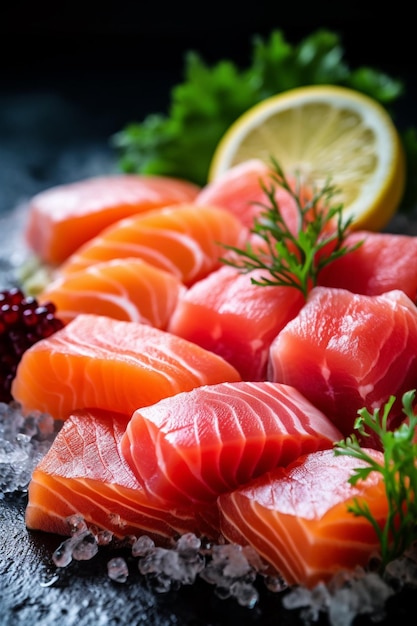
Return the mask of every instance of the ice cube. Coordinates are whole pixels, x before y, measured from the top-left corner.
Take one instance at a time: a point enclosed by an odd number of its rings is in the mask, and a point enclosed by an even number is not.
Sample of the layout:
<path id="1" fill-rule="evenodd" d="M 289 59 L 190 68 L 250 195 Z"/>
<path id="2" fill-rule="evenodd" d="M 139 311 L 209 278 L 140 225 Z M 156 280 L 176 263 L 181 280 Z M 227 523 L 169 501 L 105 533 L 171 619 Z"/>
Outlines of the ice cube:
<path id="1" fill-rule="evenodd" d="M 182 556 L 192 555 L 196 554 L 200 550 L 201 546 L 201 540 L 193 533 L 186 533 L 180 537 L 177 541 L 176 545 L 177 549 Z"/>
<path id="2" fill-rule="evenodd" d="M 97 554 L 98 550 L 97 540 L 92 532 L 88 530 L 87 530 L 77 533 L 71 538 L 72 546 L 72 558 L 78 561 L 85 560 L 89 560 Z"/>
<path id="3" fill-rule="evenodd" d="M 87 525 L 82 515 L 78 514 L 70 515 L 66 520 L 67 524 L 68 524 L 71 535 L 87 530 Z"/>
<path id="4" fill-rule="evenodd" d="M 259 599 L 259 594 L 254 585 L 249 583 L 240 581 L 236 581 L 236 582 L 232 584 L 230 588 L 231 596 L 233 596 L 241 606 L 252 608 L 256 605 Z"/>
<path id="5" fill-rule="evenodd" d="M 132 556 L 137 557 L 141 557 L 146 555 L 152 551 L 155 547 L 155 543 L 150 537 L 146 535 L 142 535 L 133 543 L 132 548 Z"/>
<path id="6" fill-rule="evenodd" d="M 127 564 L 125 560 L 121 557 L 116 557 L 109 560 L 107 564 L 107 569 L 108 575 L 110 579 L 120 583 L 126 582 L 129 573 Z"/>
<path id="7" fill-rule="evenodd" d="M 55 565 L 60 568 L 67 567 L 71 563 L 72 559 L 72 539 L 66 539 L 56 548 L 52 555 L 52 559 Z"/>

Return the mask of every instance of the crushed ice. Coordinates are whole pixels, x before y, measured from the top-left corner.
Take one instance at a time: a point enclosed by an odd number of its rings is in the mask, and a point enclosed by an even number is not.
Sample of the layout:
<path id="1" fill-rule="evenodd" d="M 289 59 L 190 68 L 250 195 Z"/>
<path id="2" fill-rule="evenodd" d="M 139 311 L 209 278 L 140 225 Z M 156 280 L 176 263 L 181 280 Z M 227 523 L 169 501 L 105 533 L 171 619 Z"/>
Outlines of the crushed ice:
<path id="1" fill-rule="evenodd" d="M 264 566 L 253 550 L 239 546 L 226 544 L 222 545 L 203 544 L 199 538 L 192 533 L 186 533 L 178 539 L 172 549 L 155 546 L 154 542 L 146 535 L 139 537 L 132 547 L 132 555 L 139 557 L 138 566 L 140 573 L 147 576 L 155 589 L 160 592 L 166 592 L 178 588 L 182 585 L 192 585 L 199 577 L 213 586 L 216 594 L 222 599 L 234 597 L 240 605 L 251 608 L 255 606 L 259 598 L 259 594 L 255 586 L 258 573 L 255 564 Z"/>
<path id="2" fill-rule="evenodd" d="M 194 533 L 185 533 L 169 548 L 157 546 L 149 536 L 128 537 L 123 540 L 115 540 L 115 546 L 129 547 L 131 556 L 137 559 L 137 567 L 140 574 L 145 577 L 155 592 L 164 593 L 178 589 L 184 585 L 193 585 L 199 577 L 214 587 L 215 593 L 221 598 L 234 598 L 240 605 L 251 608 L 258 603 L 259 593 L 255 585 L 258 576 L 264 569 L 264 563 L 252 548 L 226 544 L 222 545 L 213 545 L 204 543 Z M 67 519 L 70 535 L 57 547 L 52 556 L 52 560 L 58 571 L 68 566 L 73 560 L 77 561 L 91 559 L 97 554 L 100 545 L 107 545 L 114 539 L 108 531 L 100 531 L 93 527 L 88 527 L 81 516 L 73 515 Z M 127 561 L 123 557 L 117 556 L 107 562 L 107 574 L 110 579 L 118 583 L 126 582 L 129 575 Z M 277 590 L 278 586 L 275 580 L 265 577 L 266 582 Z M 279 588 L 283 588 L 282 582 Z"/>
<path id="3" fill-rule="evenodd" d="M 98 542 L 96 537 L 89 529 L 85 529 L 76 532 L 72 537 L 62 542 L 58 548 L 54 551 L 52 559 L 57 567 L 66 567 L 73 559 L 78 561 L 89 560 L 97 554 L 98 550 Z"/>
<path id="4" fill-rule="evenodd" d="M 339 572 L 327 584 L 321 583 L 310 589 L 300 586 L 288 587 L 281 578 L 268 575 L 265 563 L 254 549 L 233 544 L 214 544 L 206 543 L 192 533 L 183 534 L 170 548 L 158 547 L 148 535 L 128 536 L 122 540 L 114 539 L 111 533 L 88 526 L 80 515 L 67 518 L 71 536 L 62 542 L 53 555 L 58 577 L 60 569 L 68 566 L 72 560 L 86 560 L 95 556 L 101 545 L 109 545 L 113 540 L 115 546 L 128 548 L 131 557 L 137 559 L 137 567 L 155 592 L 164 593 L 178 589 L 183 585 L 193 585 L 198 578 L 213 586 L 215 594 L 221 599 L 234 598 L 240 605 L 251 609 L 257 605 L 259 598 L 259 587 L 256 582 L 262 581 L 266 589 L 273 593 L 282 593 L 282 606 L 288 610 L 297 610 L 303 623 L 309 625 L 319 622 L 325 614 L 330 626 L 351 626 L 358 615 L 369 615 L 375 624 L 385 618 L 387 600 L 406 585 L 417 587 L 417 542 L 401 558 L 394 561 L 387 567 L 383 577 L 374 571 L 378 563 L 366 568 L 358 568 L 353 572 Z M 129 577 L 130 558 L 116 556 L 107 562 L 107 576 L 116 583 L 125 583 Z M 56 581 L 56 576 L 50 584 Z"/>
<path id="5" fill-rule="evenodd" d="M 21 412 L 20 404 L 13 402 L 9 404 L 0 402 L 0 499 L 4 497 L 4 493 L 12 493 L 16 491 L 26 491 L 33 471 L 36 466 L 49 449 L 62 423 L 55 420 L 49 415 L 39 412 L 34 412 L 24 417 Z"/>
<path id="6" fill-rule="evenodd" d="M 331 626 L 351 626 L 358 615 L 369 615 L 375 623 L 384 618 L 386 602 L 393 594 L 406 586 L 417 587 L 417 543 L 387 566 L 383 577 L 372 571 L 359 568 L 352 574 L 340 573 L 326 585 L 320 584 L 312 589 L 297 586 L 289 589 L 279 576 L 271 577 L 265 571 L 265 564 L 253 548 L 227 544 L 205 545 L 192 532 L 181 536 L 171 549 L 158 547 L 147 535 L 126 537 L 123 543 L 130 548 L 131 556 L 137 559 L 138 570 L 149 582 L 155 591 L 162 593 L 177 589 L 182 585 L 191 585 L 199 578 L 212 585 L 218 598 L 234 598 L 241 606 L 253 608 L 259 601 L 257 581 L 262 580 L 267 590 L 273 593 L 287 592 L 281 596 L 284 608 L 297 611 L 305 624 L 318 623 L 322 615 L 326 615 Z M 34 469 L 49 449 L 62 424 L 46 414 L 36 412 L 24 417 L 17 403 L 0 403 L 0 499 L 7 493 L 26 491 Z M 74 515 L 68 518 L 69 538 L 63 541 L 51 556 L 58 571 L 44 586 L 50 586 L 59 581 L 59 572 L 73 561 L 91 560 L 98 552 L 100 547 L 110 545 L 114 540 L 111 532 L 88 526 L 81 515 Z M 129 576 L 128 562 L 122 557 L 116 556 L 107 562 L 107 576 L 116 583 L 125 583 Z"/>
<path id="7" fill-rule="evenodd" d="M 186 534 L 178 540 L 174 549 L 169 549 L 155 546 L 150 549 L 150 544 L 144 554 L 139 558 L 138 567 L 141 574 L 148 575 L 157 589 L 162 592 L 177 588 L 182 585 L 189 585 L 194 583 L 198 574 L 204 569 L 204 557 L 200 552 L 201 543 L 196 536 L 191 534 Z M 138 554 L 138 550 L 134 543 L 132 547 L 132 553 Z"/>
<path id="8" fill-rule="evenodd" d="M 127 564 L 124 558 L 120 557 L 116 557 L 111 559 L 110 559 L 107 565 L 107 572 L 110 579 L 117 582 L 122 583 L 126 582 L 128 577 L 129 573 Z"/>
<path id="9" fill-rule="evenodd" d="M 299 609 L 301 617 L 305 623 L 310 624 L 318 621 L 321 615 L 327 614 L 331 626 L 351 626 L 358 615 L 371 615 L 374 622 L 382 621 L 385 616 L 385 608 L 388 598 L 392 596 L 394 591 L 377 573 L 359 570 L 353 574 L 342 577 L 337 577 L 325 586 L 322 582 L 312 589 L 307 589 L 303 587 L 296 587 L 283 597 L 283 607 L 289 609 Z"/>

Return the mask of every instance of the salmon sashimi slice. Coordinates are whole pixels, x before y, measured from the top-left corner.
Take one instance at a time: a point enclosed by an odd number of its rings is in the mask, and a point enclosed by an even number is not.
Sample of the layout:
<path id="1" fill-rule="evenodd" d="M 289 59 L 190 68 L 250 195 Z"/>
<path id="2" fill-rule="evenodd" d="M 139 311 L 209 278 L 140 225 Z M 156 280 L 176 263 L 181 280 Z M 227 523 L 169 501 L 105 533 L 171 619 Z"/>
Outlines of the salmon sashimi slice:
<path id="1" fill-rule="evenodd" d="M 228 541 L 242 545 L 252 545 L 271 567 L 273 572 L 279 572 L 289 585 L 296 584 L 312 587 L 321 582 L 327 582 L 337 572 L 367 565 L 372 555 L 379 547 L 379 541 L 372 525 L 366 518 L 354 515 L 347 510 L 355 498 L 365 499 L 372 515 L 381 526 L 386 522 L 388 507 L 382 474 L 372 472 L 367 479 L 352 486 L 348 481 L 355 469 L 362 466 L 364 462 L 352 457 L 335 455 L 332 449 L 310 453 L 297 459 L 287 467 L 279 467 L 230 493 L 220 495 L 218 501 L 222 533 Z M 376 451 L 370 451 L 377 460 L 383 457 Z"/>
<path id="2" fill-rule="evenodd" d="M 269 206 L 270 202 L 264 188 L 270 189 L 272 181 L 271 177 L 272 169 L 267 163 L 259 159 L 250 159 L 232 167 L 216 180 L 210 182 L 199 191 L 195 200 L 198 205 L 212 205 L 224 208 L 240 219 L 247 228 L 252 229 L 256 220 L 260 217 L 264 203 Z M 299 211 L 295 201 L 289 192 L 274 182 L 274 196 L 282 216 L 291 231 L 297 233 L 299 226 Z M 310 200 L 312 196 L 311 190 L 307 189 L 303 190 L 299 189 L 302 202 Z"/>
<path id="3" fill-rule="evenodd" d="M 81 515 L 87 524 L 112 533 L 117 537 L 146 534 L 159 544 L 169 544 L 178 535 L 189 532 L 215 539 L 219 536 L 218 528 L 210 526 L 199 513 L 199 509 L 194 506 L 180 509 L 169 509 L 156 506 L 148 497 L 121 454 L 118 446 L 130 416 L 98 410 L 85 410 L 75 412 L 68 417 L 49 450 L 35 469 L 28 490 L 28 503 L 25 514 L 26 526 L 30 529 L 65 535 L 70 535 L 68 520 L 70 516 Z M 211 518 L 218 521 L 217 503 L 213 503 Z"/>
<path id="4" fill-rule="evenodd" d="M 270 174 L 270 169 L 265 162 L 257 159 L 251 159 L 231 168 L 217 180 L 210 182 L 201 189 L 195 200 L 197 204 L 219 206 L 228 210 L 242 221 L 250 230 L 253 226 L 255 217 L 260 214 L 258 203 L 265 200 L 265 195 L 262 189 L 262 183 L 266 183 Z"/>
<path id="5" fill-rule="evenodd" d="M 80 314 L 61 330 L 31 346 L 23 355 L 12 384 L 12 397 L 22 405 L 23 412 L 38 410 L 49 413 L 56 419 L 65 420 L 72 411 L 86 407 L 92 407 L 115 411 L 130 415 L 138 408 L 155 402 L 163 398 L 201 385 L 240 380 L 238 372 L 219 356 L 183 339 L 145 324 L 117 320 L 104 316 L 89 314 Z"/>
<path id="6" fill-rule="evenodd" d="M 299 290 L 276 286 L 260 287 L 251 283 L 251 278 L 256 278 L 266 273 L 256 270 L 244 275 L 231 266 L 223 266 L 192 286 L 186 291 L 181 293 L 168 325 L 169 331 L 195 343 L 223 357 L 237 369 L 244 380 L 256 381 L 265 379 L 270 345 L 280 330 L 297 314 L 304 304 L 304 298 Z"/>
<path id="7" fill-rule="evenodd" d="M 94 177 L 71 183 L 56 186 L 41 192 L 31 199 L 28 209 L 28 218 L 25 228 L 25 238 L 28 244 L 41 260 L 52 265 L 58 265 L 83 244 L 112 223 L 128 216 L 157 208 L 162 206 L 191 201 L 198 195 L 199 187 L 187 181 L 168 177 L 125 174 Z"/>
<path id="8" fill-rule="evenodd" d="M 341 439 L 341 432 L 293 387 L 267 382 L 243 382 L 225 383 L 202 386 L 189 392 L 181 393 L 136 411 L 133 415 L 121 440 L 121 451 L 149 495 L 159 501 L 178 505 L 188 502 L 202 503 L 214 501 L 220 493 L 232 490 L 278 465 L 285 465 L 304 453 L 333 446 L 334 442 Z"/>
<path id="9" fill-rule="evenodd" d="M 225 255 L 224 245 L 239 246 L 247 238 L 247 231 L 238 219 L 224 209 L 187 203 L 163 208 L 144 214 L 122 220 L 112 225 L 84 245 L 59 268 L 60 273 L 66 274 L 85 268 L 90 265 L 101 261 L 126 257 L 138 257 L 159 268 L 174 274 L 187 286 L 200 279 L 221 265 L 219 258 Z"/>
<path id="10" fill-rule="evenodd" d="M 396 427 L 403 417 L 401 401 L 403 394 L 417 385 L 417 308 L 404 292 L 396 290 L 377 296 L 366 296 L 341 289 L 316 287 L 311 292 L 306 304 L 295 318 L 288 323 L 271 344 L 268 379 L 295 386 L 299 391 L 332 420 L 345 436 L 352 434 L 358 410 L 364 407 L 371 411 L 384 405 L 392 393 L 397 399 L 391 412 L 391 427 Z M 366 445 L 375 445 L 371 436 Z"/>
<path id="11" fill-rule="evenodd" d="M 368 295 L 377 295 L 397 289 L 404 291 L 413 301 L 417 303 L 417 237 L 403 234 L 379 233 L 364 231 L 358 231 L 347 235 L 345 244 L 352 247 L 360 241 L 361 245 L 355 250 L 337 259 L 322 269 L 318 278 L 318 283 L 323 286 L 348 289 L 353 292 Z"/>
<path id="12" fill-rule="evenodd" d="M 137 258 L 122 258 L 95 264 L 77 272 L 56 277 L 37 297 L 39 304 L 52 301 L 56 308 L 56 315 L 66 324 L 81 313 L 91 313 L 111 317 L 115 319 L 145 323 L 160 329 L 165 329 L 174 310 L 179 296 L 186 289 L 178 277 Z"/>

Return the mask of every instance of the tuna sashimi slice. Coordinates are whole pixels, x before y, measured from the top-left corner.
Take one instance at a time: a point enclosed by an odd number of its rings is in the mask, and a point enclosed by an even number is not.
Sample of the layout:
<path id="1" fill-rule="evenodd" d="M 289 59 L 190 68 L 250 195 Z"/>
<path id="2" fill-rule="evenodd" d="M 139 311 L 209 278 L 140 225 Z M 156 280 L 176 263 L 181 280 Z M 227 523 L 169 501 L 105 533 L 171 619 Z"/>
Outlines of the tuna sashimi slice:
<path id="1" fill-rule="evenodd" d="M 219 258 L 225 255 L 224 245 L 239 246 L 247 239 L 247 230 L 238 219 L 226 210 L 209 206 L 198 206 L 192 203 L 183 203 L 159 209 L 121 220 L 110 226 L 78 249 L 59 269 L 60 273 L 67 274 L 101 261 L 127 257 L 137 257 L 161 269 L 172 273 L 180 279 L 184 284 L 189 285 L 202 278 L 221 265 Z"/>
<path id="2" fill-rule="evenodd" d="M 294 388 L 284 385 L 261 381 L 254 382 L 222 383 L 199 387 L 189 392 L 181 393 L 136 411 L 133 415 L 122 438 L 121 452 L 148 493 L 160 501 L 176 504 L 190 502 L 203 503 L 215 500 L 220 493 L 232 490 L 278 465 L 285 465 L 303 453 L 331 447 L 335 441 L 341 439 L 341 434 L 330 421 Z"/>
<path id="3" fill-rule="evenodd" d="M 25 515 L 26 526 L 30 529 L 66 535 L 70 534 L 67 518 L 73 515 L 82 515 L 87 524 L 111 532 L 117 537 L 145 534 L 149 535 L 159 544 L 167 543 L 180 534 L 191 532 L 214 539 L 218 537 L 218 531 L 204 521 L 208 514 L 201 518 L 197 507 L 170 509 L 159 507 L 150 500 L 120 453 L 119 444 L 129 418 L 125 415 L 97 410 L 82 410 L 74 413 L 67 419 L 47 453 L 35 469 L 28 490 L 28 503 Z M 210 507 L 212 520 L 218 519 L 217 504 Z"/>
<path id="4" fill-rule="evenodd" d="M 130 415 L 138 408 L 156 402 L 162 398 L 206 384 L 241 380 L 238 371 L 220 357 L 192 343 L 161 330 L 145 324 L 117 320 L 104 316 L 82 313 L 62 329 L 49 337 L 38 341 L 25 352 L 19 364 L 12 386 L 12 395 L 22 406 L 24 412 L 38 410 L 49 413 L 56 419 L 66 419 L 71 412 L 78 408 L 93 407 L 120 412 Z"/>
<path id="5" fill-rule="evenodd" d="M 353 293 L 348 290 L 316 287 L 310 294 L 307 302 L 296 317 L 288 323 L 271 344 L 268 379 L 292 385 L 327 415 L 346 436 L 352 433 L 358 410 L 364 407 L 371 411 L 384 405 L 392 394 L 396 396 L 396 402 L 391 413 L 391 427 L 396 426 L 403 417 L 401 403 L 403 394 L 417 385 L 417 310 L 413 302 L 399 289 L 377 296 L 367 296 Z M 372 439 L 367 440 L 367 445 L 376 445 Z"/>
<path id="6" fill-rule="evenodd" d="M 175 308 L 168 325 L 169 331 L 193 342 L 223 357 L 237 369 L 244 380 L 254 381 L 265 380 L 270 344 L 279 332 L 299 311 L 305 302 L 300 290 L 277 286 L 260 287 L 251 283 L 251 278 L 256 278 L 266 273 L 258 270 L 242 275 L 237 269 L 225 265 L 180 294 Z"/>
<path id="7" fill-rule="evenodd" d="M 51 300 L 56 305 L 56 315 L 66 324 L 81 313 L 90 313 L 108 316 L 117 319 L 145 323 L 165 330 L 176 305 L 178 297 L 185 289 L 178 277 L 137 258 L 122 258 L 95 264 L 77 272 L 57 277 L 37 297 L 40 304 Z"/>
<path id="8" fill-rule="evenodd" d="M 348 289 L 353 292 L 368 295 L 379 295 L 385 292 L 399 289 L 403 291 L 415 302 L 417 301 L 417 237 L 403 234 L 377 233 L 366 231 L 358 231 L 347 235 L 345 242 L 347 246 L 352 246 L 359 242 L 362 242 L 360 246 L 352 252 L 337 259 L 322 269 L 318 278 L 318 283 L 323 286 Z"/>
<path id="9" fill-rule="evenodd" d="M 28 219 L 25 230 L 25 237 L 30 247 L 43 261 L 54 265 L 61 263 L 80 246 L 112 223 L 128 216 L 172 204 L 193 201 L 200 188 L 182 179 L 131 174 L 94 177 L 53 187 L 37 194 L 30 200 Z"/>
<path id="10" fill-rule="evenodd" d="M 321 582 L 327 582 L 334 574 L 343 570 L 353 570 L 357 566 L 366 566 L 373 552 L 379 548 L 379 542 L 373 527 L 367 519 L 355 516 L 347 510 L 355 498 L 365 498 L 371 513 L 382 526 L 385 522 L 388 509 L 382 474 L 372 472 L 366 481 L 353 486 L 347 482 L 353 472 L 362 462 L 352 457 L 335 455 L 332 449 L 310 453 L 300 458 L 285 468 L 279 467 L 230 493 L 220 495 L 218 499 L 221 529 L 227 540 L 242 545 L 251 545 L 270 564 L 273 573 L 279 572 L 288 584 L 300 584 L 311 587 Z M 376 451 L 368 451 L 378 459 L 383 457 Z"/>

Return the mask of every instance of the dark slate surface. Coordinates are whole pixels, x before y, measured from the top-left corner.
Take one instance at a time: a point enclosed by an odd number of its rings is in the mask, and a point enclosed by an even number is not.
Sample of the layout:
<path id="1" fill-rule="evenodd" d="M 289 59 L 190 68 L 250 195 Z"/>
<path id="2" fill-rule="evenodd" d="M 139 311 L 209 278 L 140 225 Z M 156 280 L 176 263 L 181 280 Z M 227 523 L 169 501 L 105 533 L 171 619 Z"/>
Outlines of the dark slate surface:
<path id="1" fill-rule="evenodd" d="M 297 624 L 296 613 L 282 612 L 278 598 L 273 594 L 264 594 L 262 603 L 255 609 L 243 609 L 233 600 L 220 600 L 214 595 L 211 587 L 204 583 L 165 594 L 154 593 L 137 571 L 137 563 L 132 558 L 129 562 L 130 576 L 127 583 L 116 583 L 107 578 L 106 565 L 110 555 L 104 550 L 91 561 L 77 563 L 63 572 L 58 582 L 48 586 L 56 571 L 51 559 L 52 552 L 62 541 L 61 537 L 39 533 L 28 533 L 23 525 L 25 498 L 13 496 L 0 503 L 0 622 L 2 626 L 21 626 L 31 624 L 46 626 L 111 626 L 120 624 L 158 626 L 202 625 L 222 626 L 232 622 L 247 626 L 262 624 L 267 626 L 275 624 Z M 128 550 L 119 552 L 128 559 Z"/>
<path id="2" fill-rule="evenodd" d="M 38 626 L 138 626 L 144 624 L 148 626 L 250 626 L 306 626 L 298 612 L 283 610 L 278 595 L 267 591 L 261 582 L 259 586 L 260 600 L 254 609 L 240 607 L 234 599 L 223 600 L 216 597 L 211 586 L 201 581 L 192 586 L 164 594 L 154 592 L 149 584 L 138 573 L 136 560 L 129 558 L 129 551 L 121 549 L 117 554 L 126 557 L 129 567 L 129 577 L 126 583 L 116 583 L 107 578 L 106 565 L 111 555 L 104 548 L 90 561 L 75 563 L 62 570 L 57 582 L 50 584 L 57 572 L 50 557 L 61 541 L 63 537 L 27 531 L 24 525 L 25 496 L 12 495 L 0 501 L 0 626 L 25 626 L 32 624 Z M 386 619 L 376 622 L 381 626 L 390 626 L 401 622 L 403 626 L 415 626 L 415 590 L 411 589 L 398 595 L 387 604 Z M 372 619 L 359 617 L 354 626 L 372 626 Z M 329 624 L 323 615 L 316 624 L 322 626 Z"/>

